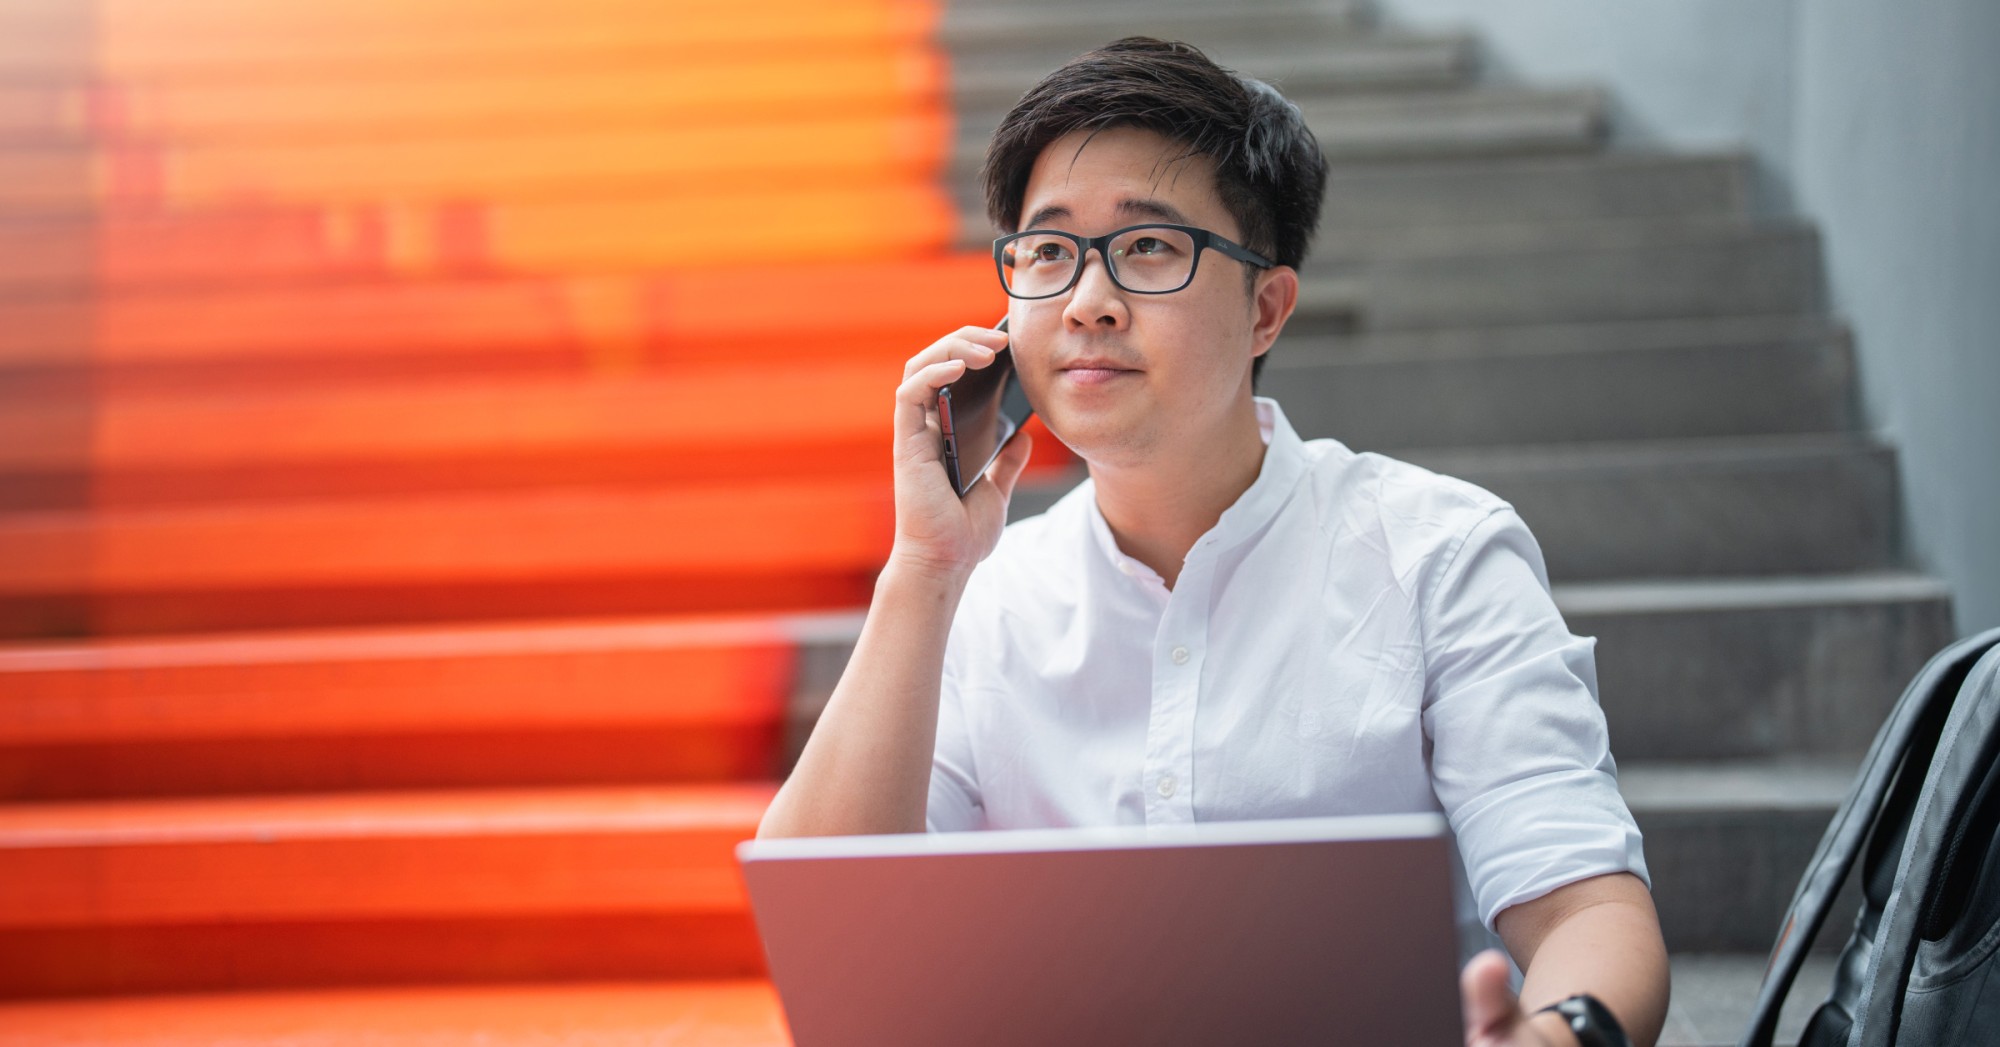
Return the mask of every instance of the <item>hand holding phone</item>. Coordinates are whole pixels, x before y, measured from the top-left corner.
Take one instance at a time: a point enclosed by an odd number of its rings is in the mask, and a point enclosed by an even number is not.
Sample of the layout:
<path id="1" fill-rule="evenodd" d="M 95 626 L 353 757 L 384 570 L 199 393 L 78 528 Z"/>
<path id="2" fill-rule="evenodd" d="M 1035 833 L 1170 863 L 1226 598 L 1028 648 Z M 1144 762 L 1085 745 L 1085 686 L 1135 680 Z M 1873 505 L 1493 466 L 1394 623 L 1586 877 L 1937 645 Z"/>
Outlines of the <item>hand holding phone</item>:
<path id="1" fill-rule="evenodd" d="M 896 534 L 890 560 L 924 573 L 952 575 L 968 572 L 994 548 L 1006 523 L 1006 502 L 1027 459 L 1028 440 L 1018 432 L 1018 414 L 1011 428 L 1000 421 L 1002 410 L 982 411 L 978 405 L 986 397 L 966 392 L 986 384 L 958 385 L 969 376 L 994 371 L 996 359 L 1005 356 L 1007 333 L 970 324 L 942 337 L 907 360 L 895 396 L 894 483 Z M 947 464 L 944 430 L 948 410 L 951 427 L 951 464 Z M 941 409 L 940 394 L 950 387 L 955 394 Z M 994 383 L 1003 403 L 1008 383 Z M 978 482 L 983 473 L 991 482 Z"/>
<path id="2" fill-rule="evenodd" d="M 968 368 L 962 376 L 938 392 L 936 403 L 942 446 L 942 460 L 953 488 L 962 499 L 1033 414 L 1014 366 L 1010 347 L 1001 348 L 987 366 L 976 369 Z M 1006 331 L 1007 321 L 1003 318 L 994 329 Z"/>

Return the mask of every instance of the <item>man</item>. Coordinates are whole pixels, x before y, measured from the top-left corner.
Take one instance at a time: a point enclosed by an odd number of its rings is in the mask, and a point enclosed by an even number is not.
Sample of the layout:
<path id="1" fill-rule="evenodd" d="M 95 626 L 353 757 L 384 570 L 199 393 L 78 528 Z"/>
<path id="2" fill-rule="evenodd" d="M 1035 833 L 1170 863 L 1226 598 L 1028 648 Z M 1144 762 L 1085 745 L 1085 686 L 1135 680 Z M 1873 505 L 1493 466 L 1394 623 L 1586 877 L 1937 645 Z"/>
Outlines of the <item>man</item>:
<path id="1" fill-rule="evenodd" d="M 995 243 L 1023 389 L 1051 429 L 1087 463 L 1091 478 L 1045 514 L 1003 530 L 1006 503 L 1029 451 L 1018 439 L 962 501 L 945 479 L 931 406 L 938 388 L 991 360 L 1010 335 L 968 326 L 911 357 L 894 403 L 896 540 L 850 664 L 759 833 L 776 836 L 1186 821 L 1443 810 L 1482 917 L 1526 973 L 1518 1000 L 1497 951 L 1475 957 L 1462 976 L 1469 1044 L 1578 1043 L 1563 1015 L 1533 1009 L 1583 993 L 1606 1006 L 1637 1044 L 1653 1043 L 1665 1015 L 1666 963 L 1635 828 L 1617 792 L 1588 642 L 1569 635 L 1549 598 L 1539 550 L 1509 506 L 1478 488 L 1327 441 L 1301 442 L 1274 402 L 1252 396 L 1254 373 L 1298 301 L 1298 268 L 1318 218 L 1325 160 L 1295 108 L 1265 85 L 1234 77 L 1189 46 L 1130 38 L 1077 59 L 1028 92 L 997 130 L 984 173 L 992 218 L 1015 233 Z"/>

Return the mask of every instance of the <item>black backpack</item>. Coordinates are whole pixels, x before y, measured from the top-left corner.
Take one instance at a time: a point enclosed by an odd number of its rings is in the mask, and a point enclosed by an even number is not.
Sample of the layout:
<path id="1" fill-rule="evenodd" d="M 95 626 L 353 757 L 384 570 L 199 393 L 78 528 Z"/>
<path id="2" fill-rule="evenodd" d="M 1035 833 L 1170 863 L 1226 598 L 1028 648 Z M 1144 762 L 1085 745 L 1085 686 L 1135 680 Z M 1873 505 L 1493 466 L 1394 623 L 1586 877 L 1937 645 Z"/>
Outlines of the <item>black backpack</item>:
<path id="1" fill-rule="evenodd" d="M 1853 931 L 1839 958 L 1830 995 L 1813 1014 L 1800 1038 L 1800 1047 L 1868 1047 L 2000 1044 L 2000 777 L 2000 628 L 1952 645 L 1933 658 L 1912 682 L 1875 738 L 1851 792 L 1836 813 L 1802 879 L 1774 950 L 1742 1047 L 1770 1047 L 1783 1001 L 1841 885 L 1859 863 L 1863 901 Z"/>

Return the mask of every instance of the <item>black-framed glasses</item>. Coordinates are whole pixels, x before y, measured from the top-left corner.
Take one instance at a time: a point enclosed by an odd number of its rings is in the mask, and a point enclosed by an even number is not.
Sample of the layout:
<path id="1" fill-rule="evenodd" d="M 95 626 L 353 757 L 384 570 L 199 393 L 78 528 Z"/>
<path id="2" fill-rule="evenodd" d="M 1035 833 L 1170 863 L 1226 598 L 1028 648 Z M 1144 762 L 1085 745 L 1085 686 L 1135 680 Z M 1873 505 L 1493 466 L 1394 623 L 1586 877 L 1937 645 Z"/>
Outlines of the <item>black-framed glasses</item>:
<path id="1" fill-rule="evenodd" d="M 1098 250 L 1115 285 L 1128 292 L 1140 294 L 1167 294 L 1183 289 L 1193 280 L 1202 251 L 1211 249 L 1264 270 L 1275 266 L 1272 261 L 1211 231 L 1195 227 L 1169 224 L 1147 224 L 1123 228 L 1094 238 L 1056 230 L 1034 229 L 1003 236 L 994 241 L 994 259 L 1002 285 L 1011 297 L 1022 299 L 1050 298 L 1068 292 L 1080 279 L 1086 254 L 1092 249 Z"/>

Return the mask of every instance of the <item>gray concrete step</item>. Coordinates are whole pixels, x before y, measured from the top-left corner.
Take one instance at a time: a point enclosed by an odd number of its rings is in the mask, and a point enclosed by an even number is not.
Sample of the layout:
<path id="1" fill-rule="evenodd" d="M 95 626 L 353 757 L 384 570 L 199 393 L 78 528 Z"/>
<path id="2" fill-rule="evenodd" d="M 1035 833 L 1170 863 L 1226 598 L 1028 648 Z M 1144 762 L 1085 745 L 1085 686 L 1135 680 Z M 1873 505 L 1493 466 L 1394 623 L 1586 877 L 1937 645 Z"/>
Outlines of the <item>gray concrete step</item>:
<path id="1" fill-rule="evenodd" d="M 1425 227 L 1647 219 L 1711 219 L 1743 217 L 1747 210 L 1749 161 L 1741 155 L 1684 156 L 1615 152 L 1590 155 L 1335 165 L 1330 172 L 1316 251 L 1339 254 L 1348 240 L 1383 230 L 1404 231 Z M 968 176 L 955 182 L 963 211 L 963 245 L 982 250 L 993 236 L 975 180 Z"/>
<path id="2" fill-rule="evenodd" d="M 1747 1028 L 1765 972 L 1768 950 L 1738 953 L 1675 953 L 1670 956 L 1672 992 L 1666 1023 L 1658 1042 L 1659 1047 L 1736 1047 Z M 1775 1043 L 1779 1047 L 1794 1047 L 1811 1013 L 1830 991 L 1836 962 L 1832 955 L 1808 956 L 1780 1013 Z"/>
<path id="3" fill-rule="evenodd" d="M 1862 437 L 1837 434 L 1402 452 L 1398 457 L 1485 488 L 1512 502 L 1542 543 L 1552 578 L 1559 581 L 1590 581 L 1611 578 L 1812 574 L 1885 569 L 1895 564 L 1896 473 L 1893 451 Z M 1081 478 L 1079 474 L 1018 489 L 1009 513 L 1018 519 L 1041 511 Z M 1327 436 L 1301 424 L 1302 437 Z"/>
<path id="4" fill-rule="evenodd" d="M 1596 91 L 1584 89 L 1561 91 L 1500 88 L 1456 91 L 1414 91 L 1390 94 L 1308 99 L 1300 106 L 1327 155 L 1334 160 L 1403 160 L 1428 157 L 1472 157 L 1590 152 L 1601 146 L 1605 131 L 1605 98 Z M 1003 109 L 960 111 L 952 177 L 958 184 L 971 184 Z"/>
<path id="5" fill-rule="evenodd" d="M 1573 633 L 1596 637 L 1600 693 L 1617 754 L 1629 759 L 1703 760 L 1808 753 L 1854 756 L 1864 752 L 1890 707 L 1923 663 L 1955 636 L 1948 586 L 1936 579 L 1907 573 L 1881 572 L 1819 577 L 1666 580 L 1559 584 L 1554 595 Z"/>
<path id="6" fill-rule="evenodd" d="M 1510 501 L 1542 541 L 1552 578 L 1568 582 L 1624 578 L 1828 573 L 1889 568 L 1896 562 L 1897 474 L 1893 449 L 1869 439 L 1845 433 L 1449 450 L 1412 450 L 1401 456 L 1419 465 L 1475 483 Z"/>
<path id="7" fill-rule="evenodd" d="M 1124 24 L 1105 33 L 1133 33 L 1191 41 L 1223 67 L 1275 84 L 1294 102 L 1364 91 L 1425 89 L 1434 90 L 1468 86 L 1476 64 L 1471 37 L 1459 35 L 1357 34 L 1337 23 L 1317 22 L 1267 26 L 1234 19 L 1228 25 L 1178 34 L 1168 27 L 1149 32 L 1141 18 L 1136 29 Z M 1056 31 L 1042 37 L 1002 43 L 968 43 L 952 47 L 952 78 L 955 106 L 960 111 L 1004 111 L 1046 73 L 1095 45 L 1110 40 Z"/>
<path id="8" fill-rule="evenodd" d="M 1651 217 L 1688 218 L 1745 214 L 1749 197 L 1750 160 L 1742 155 L 1684 155 L 1610 152 L 1596 155 L 1499 158 L 1445 162 L 1336 165 L 1330 173 L 1322 218 L 1323 231 L 1470 224 L 1484 222 L 1532 222 Z"/>
<path id="9" fill-rule="evenodd" d="M 1701 244 L 1763 232 L 1798 227 L 1799 223 L 1753 222 L 1738 216 L 1671 217 L 1458 223 L 1441 225 L 1376 226 L 1346 229 L 1316 247 L 1304 267 L 1308 275 L 1327 271 L 1337 274 L 1388 261 L 1414 261 L 1559 252 L 1622 250 L 1651 245 Z"/>
<path id="10" fill-rule="evenodd" d="M 1821 258 L 1816 230 L 1798 223 L 1681 222 L 1591 223 L 1529 231 L 1511 225 L 1446 241 L 1406 238 L 1394 250 L 1366 259 L 1307 260 L 1299 308 L 1287 330 L 1294 334 L 1502 324 L 1560 323 L 1671 318 L 1812 314 L 1823 308 Z"/>
<path id="11" fill-rule="evenodd" d="M 1756 761 L 1655 764 L 1632 760 L 1620 764 L 1620 787 L 1645 839 L 1645 849 L 1663 934 L 1670 950 L 1697 952 L 1751 952 L 1772 947 L 1796 885 L 1860 765 L 1856 759 L 1783 757 Z M 1823 952 L 1838 951 L 1859 895 L 1851 883 L 1815 946 Z"/>
<path id="12" fill-rule="evenodd" d="M 1294 425 L 1365 450 L 1844 431 L 1854 427 L 1852 350 L 1846 331 L 1817 318 L 1781 318 L 1437 332 L 1389 332 L 1350 336 L 1286 337 L 1271 353 L 1261 386 L 1282 396 Z"/>
<path id="13" fill-rule="evenodd" d="M 1314 351 L 1331 350 L 1334 357 L 1402 359 L 1472 359 L 1485 354 L 1514 357 L 1538 354 L 1571 354 L 1620 349 L 1639 351 L 1683 347 L 1762 344 L 1774 341 L 1811 341 L 1848 337 L 1843 327 L 1819 315 L 1772 315 L 1762 316 L 1686 318 L 1364 331 L 1322 338 L 1296 337 L 1288 325 L 1285 345 L 1312 346 Z"/>
<path id="14" fill-rule="evenodd" d="M 1523 89 L 1492 87 L 1458 91 L 1412 92 L 1343 98 L 1310 98 L 1302 100 L 1301 110 L 1330 158 L 1394 160 L 1430 156 L 1470 157 L 1527 154 L 1588 152 L 1601 147 L 1606 133 L 1606 98 L 1594 89 Z"/>

